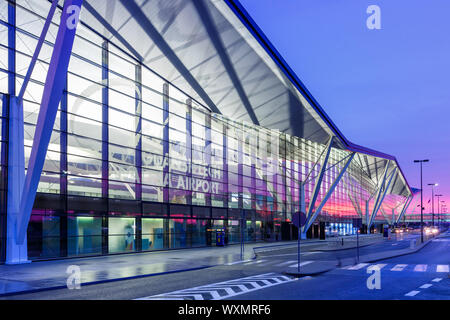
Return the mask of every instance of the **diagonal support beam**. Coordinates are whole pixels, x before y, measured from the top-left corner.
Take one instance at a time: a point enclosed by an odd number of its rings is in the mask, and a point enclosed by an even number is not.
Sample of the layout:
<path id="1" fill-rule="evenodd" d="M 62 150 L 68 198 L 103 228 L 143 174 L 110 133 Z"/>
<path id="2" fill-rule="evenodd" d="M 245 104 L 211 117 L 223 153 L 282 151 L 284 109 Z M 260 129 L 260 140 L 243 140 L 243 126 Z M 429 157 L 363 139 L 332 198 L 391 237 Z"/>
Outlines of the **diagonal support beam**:
<path id="1" fill-rule="evenodd" d="M 384 183 L 382 183 L 380 187 L 380 191 L 378 195 L 377 200 L 374 206 L 371 217 L 370 218 L 368 228 L 370 228 L 373 223 L 373 221 L 380 208 L 389 188 L 393 178 L 396 172 L 397 168 L 394 168 L 388 179 L 390 180 L 388 182 L 386 186 L 386 175 L 384 175 Z M 388 166 L 389 165 L 385 166 L 388 167 Z"/>
<path id="2" fill-rule="evenodd" d="M 360 206 L 359 208 L 359 204 L 355 198 L 354 200 L 352 196 L 349 191 L 348 194 L 348 196 L 356 212 L 360 217 L 361 219 L 362 217 L 362 212 Z"/>
<path id="3" fill-rule="evenodd" d="M 390 161 L 389 159 L 386 163 L 386 164 L 381 182 L 377 184 L 377 187 L 374 193 L 370 196 L 369 200 L 371 200 L 373 196 L 377 195 L 376 196 L 375 203 L 374 202 L 374 207 L 371 214 L 369 218 L 368 225 L 369 226 L 372 219 L 372 216 L 374 211 L 378 204 L 382 191 L 382 189 L 385 183 L 388 171 L 390 165 Z"/>
<path id="4" fill-rule="evenodd" d="M 84 0 L 65 0 L 58 32 L 51 59 L 44 88 L 40 110 L 37 123 L 29 162 L 21 199 L 20 210 L 20 214 L 17 227 L 17 241 L 20 245 L 24 242 L 31 213 L 43 167 L 59 104 L 62 97 L 67 78 L 67 72 L 70 59 L 80 12 Z"/>
<path id="5" fill-rule="evenodd" d="M 339 183 L 344 174 L 354 158 L 355 152 L 352 153 L 351 153 L 346 162 L 342 168 L 332 184 L 331 185 L 326 194 L 317 207 L 312 215 L 308 216 L 308 218 L 304 228 L 306 232 L 320 213 L 322 209 L 334 191 L 334 190 Z"/>
<path id="6" fill-rule="evenodd" d="M 380 211 L 388 224 L 391 224 L 391 221 L 385 212 L 383 208 L 380 207 L 379 211 Z"/>
<path id="7" fill-rule="evenodd" d="M 234 86 L 249 116 L 254 124 L 259 125 L 259 122 L 257 118 L 246 93 L 240 80 L 233 64 L 230 58 L 227 53 L 227 51 L 220 35 L 216 27 L 213 22 L 210 11 L 204 1 L 192 1 L 195 7 L 202 22 L 222 62 L 226 71 Z"/>
<path id="8" fill-rule="evenodd" d="M 396 220 L 397 225 L 398 224 L 404 215 L 406 211 L 411 203 L 413 199 L 413 196 L 409 196 L 411 197 L 408 197 L 401 211 Z"/>
<path id="9" fill-rule="evenodd" d="M 149 37 L 183 77 L 187 82 L 198 94 L 212 111 L 221 115 L 221 112 L 202 87 L 194 77 L 189 70 L 178 57 L 174 51 L 165 40 L 134 0 L 120 0 L 120 2 L 126 9 Z"/>
<path id="10" fill-rule="evenodd" d="M 46 37 L 49 28 L 55 12 L 58 4 L 58 0 L 52 0 L 52 4 L 42 30 L 36 47 L 28 69 L 21 88 L 20 92 L 18 96 L 18 101 L 22 100 L 26 90 L 28 84 L 32 74 L 40 53 L 41 49 Z"/>
<path id="11" fill-rule="evenodd" d="M 313 192 L 306 215 L 307 221 L 308 221 L 311 215 L 321 187 L 321 185 L 328 161 L 332 147 L 333 137 L 330 137 L 330 138 L 325 150 L 325 154 L 323 159 L 321 163 L 320 172 L 318 177 L 315 183 L 315 186 Z M 305 230 L 307 230 L 306 227 Z"/>

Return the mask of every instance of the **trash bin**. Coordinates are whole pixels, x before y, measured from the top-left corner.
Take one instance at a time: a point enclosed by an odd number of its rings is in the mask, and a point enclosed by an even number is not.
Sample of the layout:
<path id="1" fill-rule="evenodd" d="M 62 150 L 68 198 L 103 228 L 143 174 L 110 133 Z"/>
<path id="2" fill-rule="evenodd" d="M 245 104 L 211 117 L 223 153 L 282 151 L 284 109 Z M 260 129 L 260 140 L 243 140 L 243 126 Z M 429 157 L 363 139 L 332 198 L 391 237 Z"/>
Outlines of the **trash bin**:
<path id="1" fill-rule="evenodd" d="M 223 229 L 217 229 L 216 232 L 216 246 L 225 246 L 225 233 Z"/>

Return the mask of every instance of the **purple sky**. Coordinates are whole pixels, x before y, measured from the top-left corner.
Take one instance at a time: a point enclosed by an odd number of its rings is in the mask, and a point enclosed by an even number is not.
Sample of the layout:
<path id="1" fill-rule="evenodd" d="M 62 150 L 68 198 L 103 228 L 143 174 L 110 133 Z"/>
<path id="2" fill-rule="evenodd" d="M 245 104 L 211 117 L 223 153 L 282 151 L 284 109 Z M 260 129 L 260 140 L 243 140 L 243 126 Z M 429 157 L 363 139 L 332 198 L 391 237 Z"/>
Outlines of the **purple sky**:
<path id="1" fill-rule="evenodd" d="M 450 117 L 450 21 L 448 17 L 450 10 L 450 0 L 434 0 L 430 2 L 418 0 L 241 0 L 242 4 L 342 132 L 352 142 L 396 156 L 411 186 L 420 188 L 419 165 L 413 163 L 413 159 L 430 159 L 430 163 L 424 164 L 424 204 L 431 198 L 431 188 L 426 184 L 438 182 L 439 186 L 435 188 L 435 194 L 443 194 L 450 207 L 450 173 L 448 164 L 450 160 L 450 130 L 448 125 Z M 369 16 L 366 12 L 368 5 L 378 5 L 381 10 L 381 30 L 369 30 L 366 26 L 366 21 Z M 408 211 L 417 204 L 415 200 Z"/>

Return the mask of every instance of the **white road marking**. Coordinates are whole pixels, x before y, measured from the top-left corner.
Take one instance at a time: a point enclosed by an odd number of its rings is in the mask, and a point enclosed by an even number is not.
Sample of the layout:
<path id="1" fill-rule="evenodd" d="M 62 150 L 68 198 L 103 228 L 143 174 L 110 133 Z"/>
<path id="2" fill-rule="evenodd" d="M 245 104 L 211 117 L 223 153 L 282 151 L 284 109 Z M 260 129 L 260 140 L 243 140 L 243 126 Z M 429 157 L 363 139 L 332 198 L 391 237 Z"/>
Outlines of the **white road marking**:
<path id="1" fill-rule="evenodd" d="M 432 286 L 432 284 L 425 284 L 419 287 L 422 289 L 426 289 Z"/>
<path id="2" fill-rule="evenodd" d="M 301 253 L 301 255 L 306 255 L 304 256 L 309 255 L 319 253 L 321 252 L 312 251 L 310 252 Z"/>
<path id="3" fill-rule="evenodd" d="M 404 295 L 406 296 L 414 296 L 418 294 L 419 293 L 421 292 L 419 291 L 414 290 L 406 294 Z"/>
<path id="4" fill-rule="evenodd" d="M 449 265 L 438 265 L 436 271 L 437 272 L 447 272 L 448 274 L 449 270 Z"/>
<path id="5" fill-rule="evenodd" d="M 292 260 L 288 261 L 287 261 L 274 265 L 277 266 L 282 266 L 290 264 L 297 262 L 298 261 Z"/>
<path id="6" fill-rule="evenodd" d="M 314 261 L 305 261 L 300 263 L 300 267 L 303 266 L 307 265 L 312 263 Z M 289 266 L 291 268 L 298 267 L 298 263 L 294 264 Z"/>
<path id="7" fill-rule="evenodd" d="M 441 278 L 436 278 L 431 281 L 433 282 L 439 282 L 443 279 Z"/>
<path id="8" fill-rule="evenodd" d="M 358 270 L 367 266 L 369 264 L 367 263 L 360 263 L 356 265 L 349 268 L 347 269 L 350 270 Z"/>
<path id="9" fill-rule="evenodd" d="M 386 266 L 388 264 L 377 264 L 372 266 L 377 266 L 380 270 Z M 372 267 L 371 265 L 370 267 Z"/>
<path id="10" fill-rule="evenodd" d="M 392 268 L 391 271 L 403 271 L 406 266 L 407 268 L 407 264 L 398 264 Z"/>
<path id="11" fill-rule="evenodd" d="M 207 299 L 220 300 L 243 294 L 261 289 L 270 287 L 289 282 L 296 281 L 296 278 L 291 278 L 275 273 L 268 273 L 264 274 L 237 279 L 186 289 L 140 298 L 135 300 L 174 300 L 187 299 L 202 300 Z M 239 287 L 239 291 L 234 290 Z M 221 291 L 222 295 L 218 293 Z"/>
<path id="12" fill-rule="evenodd" d="M 258 264 L 263 262 L 267 260 L 256 260 L 251 262 L 245 263 L 243 264 L 245 265 Z"/>
<path id="13" fill-rule="evenodd" d="M 414 269 L 415 272 L 426 272 L 428 266 L 425 264 L 418 264 Z"/>
<path id="14" fill-rule="evenodd" d="M 229 263 L 225 264 L 228 265 L 233 265 L 237 264 L 244 263 L 252 261 L 253 260 L 248 259 L 250 260 L 242 260 Z"/>

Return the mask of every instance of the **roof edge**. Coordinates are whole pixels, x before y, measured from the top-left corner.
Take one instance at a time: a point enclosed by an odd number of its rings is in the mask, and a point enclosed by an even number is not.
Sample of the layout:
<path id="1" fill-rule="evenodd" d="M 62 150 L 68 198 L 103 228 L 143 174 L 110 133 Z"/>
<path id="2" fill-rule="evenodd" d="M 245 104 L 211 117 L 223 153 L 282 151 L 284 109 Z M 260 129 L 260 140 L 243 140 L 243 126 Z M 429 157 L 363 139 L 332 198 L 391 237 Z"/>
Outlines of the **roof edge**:
<path id="1" fill-rule="evenodd" d="M 397 160 L 394 156 L 355 144 L 348 140 L 338 128 L 302 82 L 273 45 L 261 29 L 238 0 L 223 0 L 253 35 L 280 68 L 291 81 L 296 88 L 300 91 L 309 102 L 314 109 L 330 128 L 341 140 L 349 150 L 394 161 L 399 169 L 412 196 L 413 194 L 412 190 Z"/>

